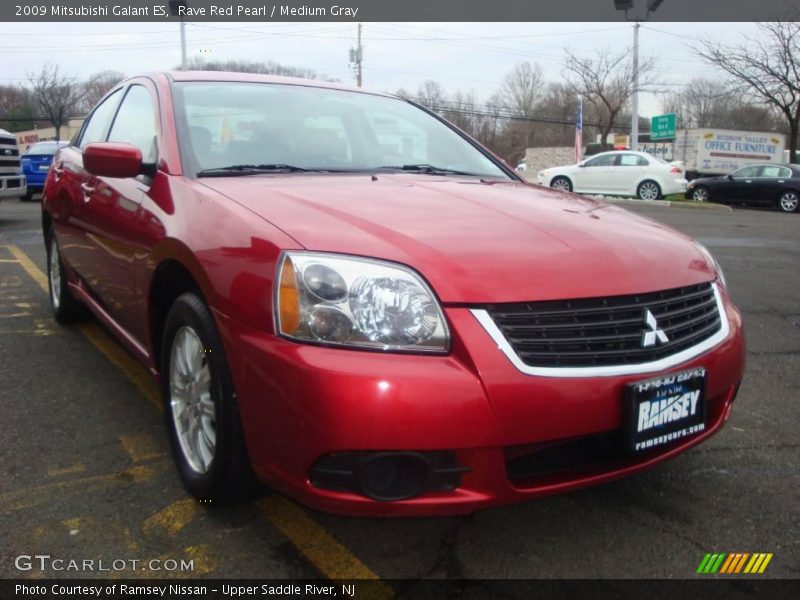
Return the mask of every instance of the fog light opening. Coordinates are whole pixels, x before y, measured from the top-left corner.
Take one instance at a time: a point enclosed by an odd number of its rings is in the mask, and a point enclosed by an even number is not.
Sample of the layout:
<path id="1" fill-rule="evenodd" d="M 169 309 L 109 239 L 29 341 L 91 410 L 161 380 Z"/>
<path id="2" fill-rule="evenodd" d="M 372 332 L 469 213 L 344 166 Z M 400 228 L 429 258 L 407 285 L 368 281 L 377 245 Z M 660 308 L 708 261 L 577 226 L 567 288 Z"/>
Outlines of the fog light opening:
<path id="1" fill-rule="evenodd" d="M 360 491 L 366 496 L 377 501 L 393 501 L 409 499 L 420 495 L 428 489 L 431 471 L 430 466 L 423 456 L 418 454 L 406 454 L 392 453 L 372 456 L 361 465 L 356 476 Z"/>

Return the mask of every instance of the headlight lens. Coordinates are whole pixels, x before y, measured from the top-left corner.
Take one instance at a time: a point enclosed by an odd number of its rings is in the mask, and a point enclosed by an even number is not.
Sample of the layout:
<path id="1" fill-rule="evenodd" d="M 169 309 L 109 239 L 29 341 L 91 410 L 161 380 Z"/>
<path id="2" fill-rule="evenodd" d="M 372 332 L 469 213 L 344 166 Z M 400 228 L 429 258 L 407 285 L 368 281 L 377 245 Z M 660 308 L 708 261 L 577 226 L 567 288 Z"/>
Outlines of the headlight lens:
<path id="1" fill-rule="evenodd" d="M 298 340 L 349 346 L 375 348 L 393 351 L 446 352 L 449 345 L 449 333 L 441 307 L 430 289 L 417 273 L 406 267 L 383 261 L 330 254 L 292 251 L 284 254 L 279 267 L 276 300 L 277 327 L 280 334 Z"/>

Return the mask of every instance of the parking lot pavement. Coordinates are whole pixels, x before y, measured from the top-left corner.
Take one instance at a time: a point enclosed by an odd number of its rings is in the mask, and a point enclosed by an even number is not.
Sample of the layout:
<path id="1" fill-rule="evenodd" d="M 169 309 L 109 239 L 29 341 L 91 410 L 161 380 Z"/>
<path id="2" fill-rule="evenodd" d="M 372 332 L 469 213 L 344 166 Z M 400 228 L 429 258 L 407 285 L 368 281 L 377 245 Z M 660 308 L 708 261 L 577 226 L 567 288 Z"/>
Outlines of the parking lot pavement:
<path id="1" fill-rule="evenodd" d="M 665 222 L 702 240 L 723 265 L 734 300 L 744 312 L 749 352 L 747 373 L 728 425 L 709 442 L 645 474 L 584 491 L 457 518 L 390 520 L 340 518 L 311 511 L 271 493 L 236 508 L 207 507 L 187 498 L 171 466 L 156 393 L 143 373 L 94 321 L 79 327 L 60 327 L 50 319 L 43 272 L 45 264 L 38 203 L 0 203 L 0 365 L 3 414 L 0 443 L 0 577 L 88 576 L 92 573 L 15 571 L 14 556 L 41 553 L 71 559 L 193 560 L 194 571 L 159 571 L 126 567 L 126 576 L 297 577 L 379 577 L 384 579 L 574 577 L 692 577 L 706 552 L 774 552 L 765 577 L 800 577 L 800 513 L 797 509 L 800 417 L 800 265 L 799 217 L 770 211 L 688 211 L 651 207 L 635 210 Z"/>

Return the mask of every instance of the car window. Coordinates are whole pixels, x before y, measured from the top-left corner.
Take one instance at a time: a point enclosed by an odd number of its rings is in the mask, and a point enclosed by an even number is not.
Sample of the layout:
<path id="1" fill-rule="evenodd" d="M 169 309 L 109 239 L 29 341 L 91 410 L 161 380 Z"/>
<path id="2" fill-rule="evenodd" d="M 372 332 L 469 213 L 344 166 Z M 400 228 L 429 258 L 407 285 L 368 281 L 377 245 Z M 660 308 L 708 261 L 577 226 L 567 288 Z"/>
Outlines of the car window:
<path id="1" fill-rule="evenodd" d="M 585 165 L 587 167 L 604 167 L 613 166 L 616 160 L 616 155 L 610 154 L 612 155 L 602 155 L 592 159 L 586 162 Z"/>
<path id="2" fill-rule="evenodd" d="M 759 177 L 766 178 L 782 178 L 791 176 L 791 171 L 785 167 L 775 166 L 762 166 L 760 172 Z"/>
<path id="3" fill-rule="evenodd" d="M 644 158 L 637 155 L 631 154 L 620 154 L 619 159 L 618 166 L 648 166 L 649 162 Z"/>
<path id="4" fill-rule="evenodd" d="M 35 144 L 28 148 L 26 154 L 39 155 L 53 155 L 58 149 L 61 146 L 55 142 L 40 142 Z"/>
<path id="5" fill-rule="evenodd" d="M 153 163 L 157 159 L 155 117 L 150 93 L 142 85 L 133 85 L 129 89 L 114 120 L 108 139 L 111 142 L 128 142 L 141 150 L 144 163 Z"/>
<path id="6" fill-rule="evenodd" d="M 119 89 L 109 96 L 100 104 L 95 108 L 84 127 L 79 146 L 81 149 L 90 143 L 105 141 L 105 137 L 108 130 L 108 126 L 112 118 L 121 95 Z"/>
<path id="7" fill-rule="evenodd" d="M 184 82 L 176 85 L 175 103 L 177 115 L 183 126 L 179 130 L 181 150 L 192 170 L 200 171 L 237 165 L 286 164 L 308 169 L 357 171 L 425 164 L 487 177 L 507 179 L 507 175 L 489 158 L 444 123 L 405 100 L 372 94 L 296 85 L 236 82 Z"/>
<path id="8" fill-rule="evenodd" d="M 732 174 L 733 177 L 746 178 L 751 177 L 757 177 L 760 171 L 761 167 L 756 165 L 751 165 L 742 168 Z"/>

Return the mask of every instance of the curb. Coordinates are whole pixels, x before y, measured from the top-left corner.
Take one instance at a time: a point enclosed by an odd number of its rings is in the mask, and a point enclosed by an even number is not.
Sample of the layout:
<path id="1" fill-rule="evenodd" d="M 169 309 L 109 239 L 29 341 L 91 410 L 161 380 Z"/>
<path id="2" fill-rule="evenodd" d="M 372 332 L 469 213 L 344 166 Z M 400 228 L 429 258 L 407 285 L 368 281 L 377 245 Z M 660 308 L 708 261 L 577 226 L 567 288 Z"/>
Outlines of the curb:
<path id="1" fill-rule="evenodd" d="M 661 200 L 654 200 L 650 201 L 644 200 L 626 199 L 602 197 L 597 199 L 613 204 L 625 204 L 643 206 L 658 206 L 666 208 L 684 208 L 693 209 L 720 210 L 732 212 L 733 209 L 729 206 L 714 203 L 686 202 L 681 202 Z"/>

